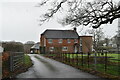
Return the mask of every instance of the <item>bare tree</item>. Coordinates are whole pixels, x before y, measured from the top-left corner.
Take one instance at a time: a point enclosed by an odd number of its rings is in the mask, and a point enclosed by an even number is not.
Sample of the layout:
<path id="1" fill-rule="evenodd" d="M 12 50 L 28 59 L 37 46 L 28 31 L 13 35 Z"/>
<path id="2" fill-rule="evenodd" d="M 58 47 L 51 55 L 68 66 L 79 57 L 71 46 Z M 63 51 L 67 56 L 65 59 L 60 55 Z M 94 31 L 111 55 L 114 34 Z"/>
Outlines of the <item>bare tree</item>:
<path id="1" fill-rule="evenodd" d="M 85 25 L 85 26 L 89 25 L 93 27 L 93 28 L 97 28 L 101 26 L 103 24 L 111 23 L 110 24 L 115 20 L 115 19 L 120 18 L 120 5 L 117 4 L 111 0 L 96 0 L 92 2 L 85 2 L 85 0 L 51 0 L 54 2 L 52 2 L 53 7 L 48 10 L 49 11 L 45 13 L 42 17 L 40 21 L 43 23 L 43 22 L 48 21 L 52 17 L 58 12 L 65 9 L 65 4 L 67 7 L 66 13 L 62 13 L 67 15 L 59 22 L 65 25 L 70 25 L 74 26 Z M 41 4 L 40 2 L 40 6 L 42 6 L 52 1 L 50 0 L 44 0 Z"/>
<path id="2" fill-rule="evenodd" d="M 30 51 L 31 47 L 36 43 L 33 41 L 27 41 L 24 45 L 24 52 L 28 54 L 29 52 L 30 54 Z"/>
<path id="3" fill-rule="evenodd" d="M 101 42 L 104 38 L 105 36 L 104 35 L 104 31 L 103 33 L 102 28 L 99 28 L 95 29 L 88 29 L 86 30 L 88 33 L 93 35 L 93 48 L 97 51 L 100 46 L 102 45 Z M 102 41 L 102 43 L 103 43 L 103 42 Z"/>

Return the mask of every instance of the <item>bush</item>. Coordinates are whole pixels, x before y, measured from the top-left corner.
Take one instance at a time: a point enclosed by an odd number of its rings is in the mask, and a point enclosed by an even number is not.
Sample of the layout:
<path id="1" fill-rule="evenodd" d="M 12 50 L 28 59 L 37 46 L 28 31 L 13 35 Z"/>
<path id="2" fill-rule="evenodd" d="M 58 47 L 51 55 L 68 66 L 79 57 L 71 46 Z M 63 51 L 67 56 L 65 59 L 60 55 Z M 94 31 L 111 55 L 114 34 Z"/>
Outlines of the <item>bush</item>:
<path id="1" fill-rule="evenodd" d="M 20 42 L 3 42 L 2 45 L 4 49 L 4 51 L 8 51 L 17 52 L 23 52 L 24 51 L 24 47 L 22 43 Z"/>

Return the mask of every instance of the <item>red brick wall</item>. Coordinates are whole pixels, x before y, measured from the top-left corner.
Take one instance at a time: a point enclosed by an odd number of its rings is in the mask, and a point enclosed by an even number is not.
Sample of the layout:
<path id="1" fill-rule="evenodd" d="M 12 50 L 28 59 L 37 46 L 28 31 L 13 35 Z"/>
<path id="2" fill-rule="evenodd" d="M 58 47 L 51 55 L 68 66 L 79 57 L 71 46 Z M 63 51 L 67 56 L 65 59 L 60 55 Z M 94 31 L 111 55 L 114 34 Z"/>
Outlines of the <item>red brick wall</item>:
<path id="1" fill-rule="evenodd" d="M 41 35 L 40 42 L 40 46 L 42 46 L 43 48 L 44 44 L 44 40 L 46 40 L 44 36 L 45 35 Z"/>
<path id="2" fill-rule="evenodd" d="M 75 42 L 74 44 L 74 39 L 70 39 L 70 42 L 72 43 L 68 43 L 67 39 L 61 39 L 63 40 L 62 43 L 59 43 L 59 39 L 52 39 L 53 41 L 53 43 L 48 43 L 48 38 L 46 41 L 46 47 L 55 47 L 59 48 L 59 52 L 74 52 L 74 46 Z M 62 47 L 65 47 L 63 46 L 68 47 L 68 51 L 62 51 Z M 49 50 L 48 48 L 47 50 Z M 57 51 L 57 50 L 56 49 L 56 51 Z"/>
<path id="3" fill-rule="evenodd" d="M 80 36 L 80 37 L 82 40 L 82 49 L 83 53 L 93 52 L 92 51 L 92 36 Z"/>

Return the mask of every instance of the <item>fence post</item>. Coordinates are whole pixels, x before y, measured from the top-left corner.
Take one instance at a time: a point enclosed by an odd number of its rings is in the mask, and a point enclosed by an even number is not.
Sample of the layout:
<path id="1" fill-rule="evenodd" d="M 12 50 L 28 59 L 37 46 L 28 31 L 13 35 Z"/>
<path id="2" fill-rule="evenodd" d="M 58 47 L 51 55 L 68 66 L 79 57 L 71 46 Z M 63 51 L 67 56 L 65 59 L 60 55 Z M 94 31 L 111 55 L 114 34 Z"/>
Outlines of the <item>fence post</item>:
<path id="1" fill-rule="evenodd" d="M 73 53 L 71 53 L 71 66 L 73 62 L 72 57 L 73 59 Z"/>
<path id="2" fill-rule="evenodd" d="M 89 60 L 90 58 L 89 57 L 90 53 L 88 51 L 88 69 L 89 67 Z"/>
<path id="3" fill-rule="evenodd" d="M 64 53 L 62 53 L 62 59 L 64 63 Z"/>
<path id="4" fill-rule="evenodd" d="M 61 63 L 63 61 L 62 58 L 62 51 L 61 54 Z"/>
<path id="5" fill-rule="evenodd" d="M 95 51 L 94 54 L 94 62 L 95 66 L 94 64 L 94 69 L 96 70 L 97 59 L 97 55 Z"/>
<path id="6" fill-rule="evenodd" d="M 107 70 L 107 50 L 105 53 L 105 73 Z"/>
<path id="7" fill-rule="evenodd" d="M 82 62 L 81 60 L 82 64 L 82 68 L 83 66 L 83 52 L 81 52 Z"/>
<path id="8" fill-rule="evenodd" d="M 81 53 L 78 53 L 78 67 L 79 65 L 79 64 L 80 60 L 79 62 L 80 57 L 79 54 Z"/>
<path id="9" fill-rule="evenodd" d="M 63 55 L 63 51 L 62 54 L 62 62 L 64 62 Z"/>
<path id="10" fill-rule="evenodd" d="M 75 57 L 76 53 L 74 53 L 74 65 L 76 65 Z"/>
<path id="11" fill-rule="evenodd" d="M 60 60 L 62 63 L 62 53 L 60 53 Z"/>
<path id="12" fill-rule="evenodd" d="M 68 56 L 66 52 L 66 62 L 68 62 L 68 57 L 67 59 Z"/>
<path id="13" fill-rule="evenodd" d="M 65 54 L 65 64 L 66 62 L 66 52 Z"/>
<path id="14" fill-rule="evenodd" d="M 78 67 L 78 53 L 77 51 L 76 58 L 76 64 Z"/>
<path id="15" fill-rule="evenodd" d="M 10 70 L 12 73 L 13 69 L 13 53 L 12 55 L 10 51 L 9 55 L 10 54 L 9 58 L 10 60 Z"/>
<path id="16" fill-rule="evenodd" d="M 69 64 L 71 64 L 70 61 L 70 56 L 71 54 L 70 53 L 68 54 Z"/>
<path id="17" fill-rule="evenodd" d="M 63 62 L 65 62 L 65 53 L 63 53 Z"/>
<path id="18" fill-rule="evenodd" d="M 74 52 L 73 54 L 73 62 L 72 62 L 74 66 Z"/>

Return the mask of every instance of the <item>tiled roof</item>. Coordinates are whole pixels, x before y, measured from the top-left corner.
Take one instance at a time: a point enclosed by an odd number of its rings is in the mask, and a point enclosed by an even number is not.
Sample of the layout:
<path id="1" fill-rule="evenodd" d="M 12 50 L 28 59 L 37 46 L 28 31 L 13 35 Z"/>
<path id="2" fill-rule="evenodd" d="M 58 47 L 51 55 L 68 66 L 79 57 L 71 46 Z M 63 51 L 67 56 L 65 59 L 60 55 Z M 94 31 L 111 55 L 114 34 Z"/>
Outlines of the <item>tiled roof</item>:
<path id="1" fill-rule="evenodd" d="M 45 35 L 46 38 L 78 38 L 79 36 L 77 32 L 73 30 L 47 30 L 42 34 Z"/>

